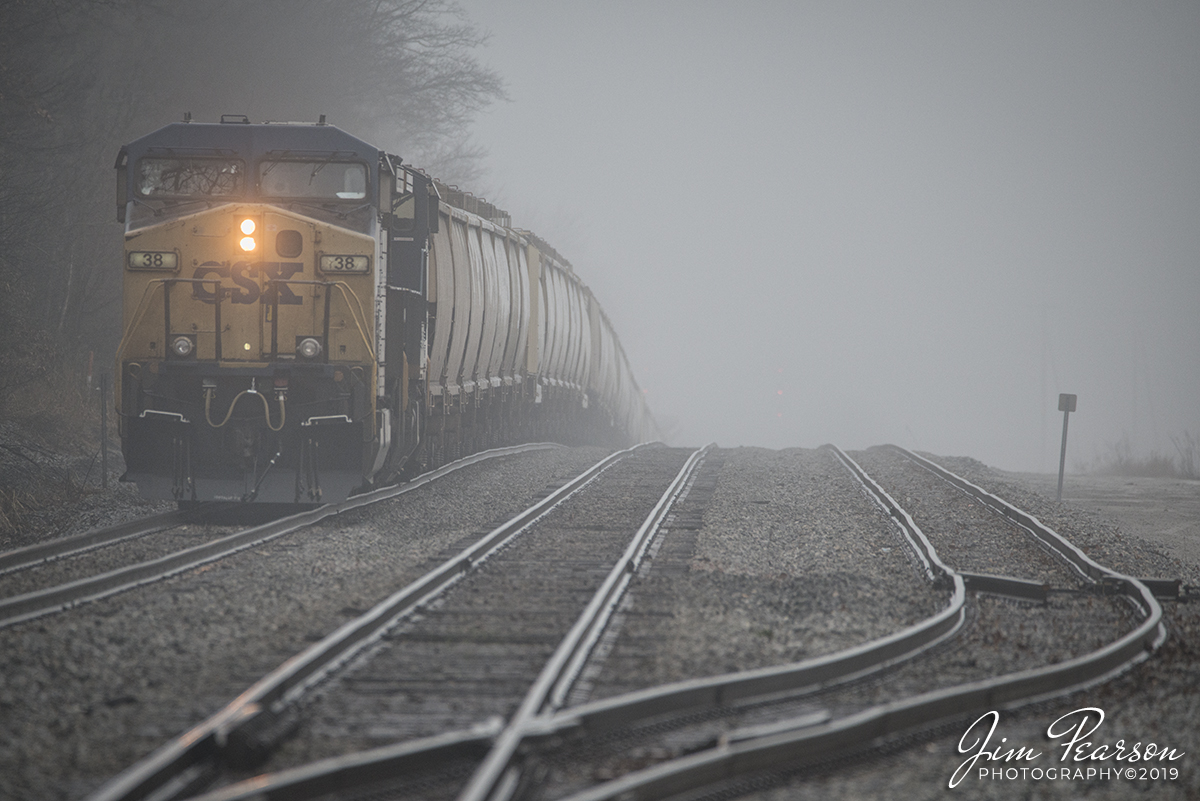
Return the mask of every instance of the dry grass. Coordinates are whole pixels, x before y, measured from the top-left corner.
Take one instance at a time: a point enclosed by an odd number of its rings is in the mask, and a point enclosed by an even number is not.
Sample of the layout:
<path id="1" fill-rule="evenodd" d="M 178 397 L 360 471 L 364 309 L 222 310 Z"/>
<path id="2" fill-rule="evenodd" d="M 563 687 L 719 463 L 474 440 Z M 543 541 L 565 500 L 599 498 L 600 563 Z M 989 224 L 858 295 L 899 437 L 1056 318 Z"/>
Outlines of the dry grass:
<path id="1" fill-rule="evenodd" d="M 1200 448 L 1200 437 L 1186 431 L 1181 437 L 1171 437 L 1178 453 L 1176 457 L 1156 452 L 1147 455 L 1135 454 L 1126 436 L 1108 447 L 1105 451 L 1083 467 L 1083 472 L 1106 475 L 1159 478 L 1200 478 L 1197 472 L 1198 465 L 1197 452 Z"/>
<path id="2" fill-rule="evenodd" d="M 0 489 L 0 550 L 6 550 L 9 544 L 13 547 L 21 547 L 32 533 L 54 532 L 64 526 L 72 518 L 74 509 L 84 497 L 98 490 L 83 487 L 68 474 L 59 482 L 41 482 L 36 490 L 18 488 Z"/>
<path id="3" fill-rule="evenodd" d="M 0 488 L 0 539 L 10 537 L 22 527 L 29 512 L 36 508 L 36 500 L 32 493 L 16 489 L 6 490 Z"/>
<path id="4" fill-rule="evenodd" d="M 6 396 L 0 412 L 0 496 L 0 550 L 5 550 L 54 533 L 68 522 L 81 502 L 97 491 L 99 482 L 99 392 L 86 388 L 86 381 L 77 376 L 59 374 L 43 376 Z M 110 403 L 110 449 L 118 446 Z"/>
<path id="5" fill-rule="evenodd" d="M 1200 478 L 1200 435 L 1196 435 L 1190 432 L 1185 432 L 1178 437 L 1172 437 L 1172 442 L 1178 453 L 1181 472 L 1188 478 Z"/>
<path id="6" fill-rule="evenodd" d="M 0 408 L 0 416 L 17 424 L 21 429 L 53 449 L 73 453 L 96 450 L 99 444 L 100 394 L 96 385 L 89 389 L 85 377 L 72 373 L 63 373 L 44 376 L 5 397 Z M 111 395 L 108 400 L 110 438 L 116 439 Z"/>

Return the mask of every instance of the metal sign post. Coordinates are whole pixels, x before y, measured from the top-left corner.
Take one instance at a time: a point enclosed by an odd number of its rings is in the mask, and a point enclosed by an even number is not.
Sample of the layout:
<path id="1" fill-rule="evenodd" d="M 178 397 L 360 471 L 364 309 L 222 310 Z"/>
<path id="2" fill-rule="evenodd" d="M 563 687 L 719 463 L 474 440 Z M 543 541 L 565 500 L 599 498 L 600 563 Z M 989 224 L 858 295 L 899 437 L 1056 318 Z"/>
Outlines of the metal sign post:
<path id="1" fill-rule="evenodd" d="M 1059 395 L 1058 409 L 1064 413 L 1062 437 L 1060 456 L 1060 464 L 1058 478 L 1057 501 L 1061 503 L 1065 463 L 1069 413 L 1076 410 L 1077 398 L 1075 394 L 1064 394 Z"/>

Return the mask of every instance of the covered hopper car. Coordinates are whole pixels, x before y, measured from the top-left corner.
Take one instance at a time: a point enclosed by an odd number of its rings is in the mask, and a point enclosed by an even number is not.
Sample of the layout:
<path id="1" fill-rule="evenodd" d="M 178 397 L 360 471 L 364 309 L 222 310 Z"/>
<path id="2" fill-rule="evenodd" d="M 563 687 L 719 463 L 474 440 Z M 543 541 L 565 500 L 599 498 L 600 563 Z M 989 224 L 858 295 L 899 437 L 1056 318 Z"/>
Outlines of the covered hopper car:
<path id="1" fill-rule="evenodd" d="M 564 259 L 535 235 L 511 228 L 507 214 L 326 123 L 250 124 L 246 118 L 225 116 L 219 124 L 175 123 L 121 147 L 117 162 L 117 217 L 125 226 L 123 335 L 117 353 L 115 392 L 127 478 L 147 497 L 186 503 L 208 501 L 323 503 L 496 445 L 541 440 L 621 445 L 652 438 L 653 422 L 618 339 L 600 304 Z"/>

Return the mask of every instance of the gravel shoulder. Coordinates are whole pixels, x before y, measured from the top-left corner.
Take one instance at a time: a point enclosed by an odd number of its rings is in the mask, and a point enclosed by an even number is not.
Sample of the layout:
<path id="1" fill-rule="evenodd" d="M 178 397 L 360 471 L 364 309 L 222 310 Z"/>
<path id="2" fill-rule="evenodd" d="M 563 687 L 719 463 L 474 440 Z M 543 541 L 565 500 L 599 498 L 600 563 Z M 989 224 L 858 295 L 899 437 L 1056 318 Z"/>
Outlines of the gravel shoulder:
<path id="1" fill-rule="evenodd" d="M 1091 512 L 1114 521 L 1124 535 L 1135 537 L 1179 560 L 1200 569 L 1200 480 L 1092 475 L 1068 475 L 1064 477 L 1063 503 L 1069 507 Z M 999 473 L 1003 478 L 1048 498 L 1057 497 L 1057 474 Z"/>
<path id="2" fill-rule="evenodd" d="M 991 469 L 976 460 L 964 457 L 936 457 L 923 453 L 963 477 L 1032 514 L 1070 540 L 1098 562 L 1125 574 L 1141 577 L 1180 578 L 1187 585 L 1200 586 L 1200 483 L 1168 479 L 1143 479 L 1102 476 L 1069 476 L 1064 483 L 1064 502 L 1056 503 L 1057 475 L 1012 473 Z"/>
<path id="3" fill-rule="evenodd" d="M 0 420 L 0 553 L 53 539 L 96 529 L 174 509 L 176 504 L 140 498 L 134 485 L 119 482 L 125 467 L 118 447 L 111 445 L 108 462 L 108 490 L 103 490 L 98 452 L 77 444 L 70 447 L 49 440 L 11 421 Z"/>

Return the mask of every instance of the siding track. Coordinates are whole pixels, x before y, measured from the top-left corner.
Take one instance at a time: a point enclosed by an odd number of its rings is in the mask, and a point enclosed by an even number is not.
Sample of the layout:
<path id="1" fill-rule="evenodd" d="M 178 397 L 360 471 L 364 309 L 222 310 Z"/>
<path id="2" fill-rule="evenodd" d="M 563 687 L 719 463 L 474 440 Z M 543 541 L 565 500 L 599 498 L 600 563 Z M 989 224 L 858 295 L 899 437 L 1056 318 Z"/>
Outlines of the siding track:
<path id="1" fill-rule="evenodd" d="M 475 454 L 397 486 L 390 486 L 356 496 L 337 504 L 330 504 L 216 537 L 202 544 L 180 550 L 171 550 L 166 554 L 147 561 L 128 564 L 72 581 L 0 599 L 0 628 L 68 609 L 80 604 L 97 600 L 181 573 L 312 525 L 332 516 L 402 495 L 461 468 L 492 458 L 558 446 L 539 443 L 491 450 Z M 15 570 L 164 530 L 197 518 L 195 514 L 174 512 L 24 549 L 0 556 Z M 220 511 L 204 515 L 211 518 L 229 509 L 222 507 Z"/>

